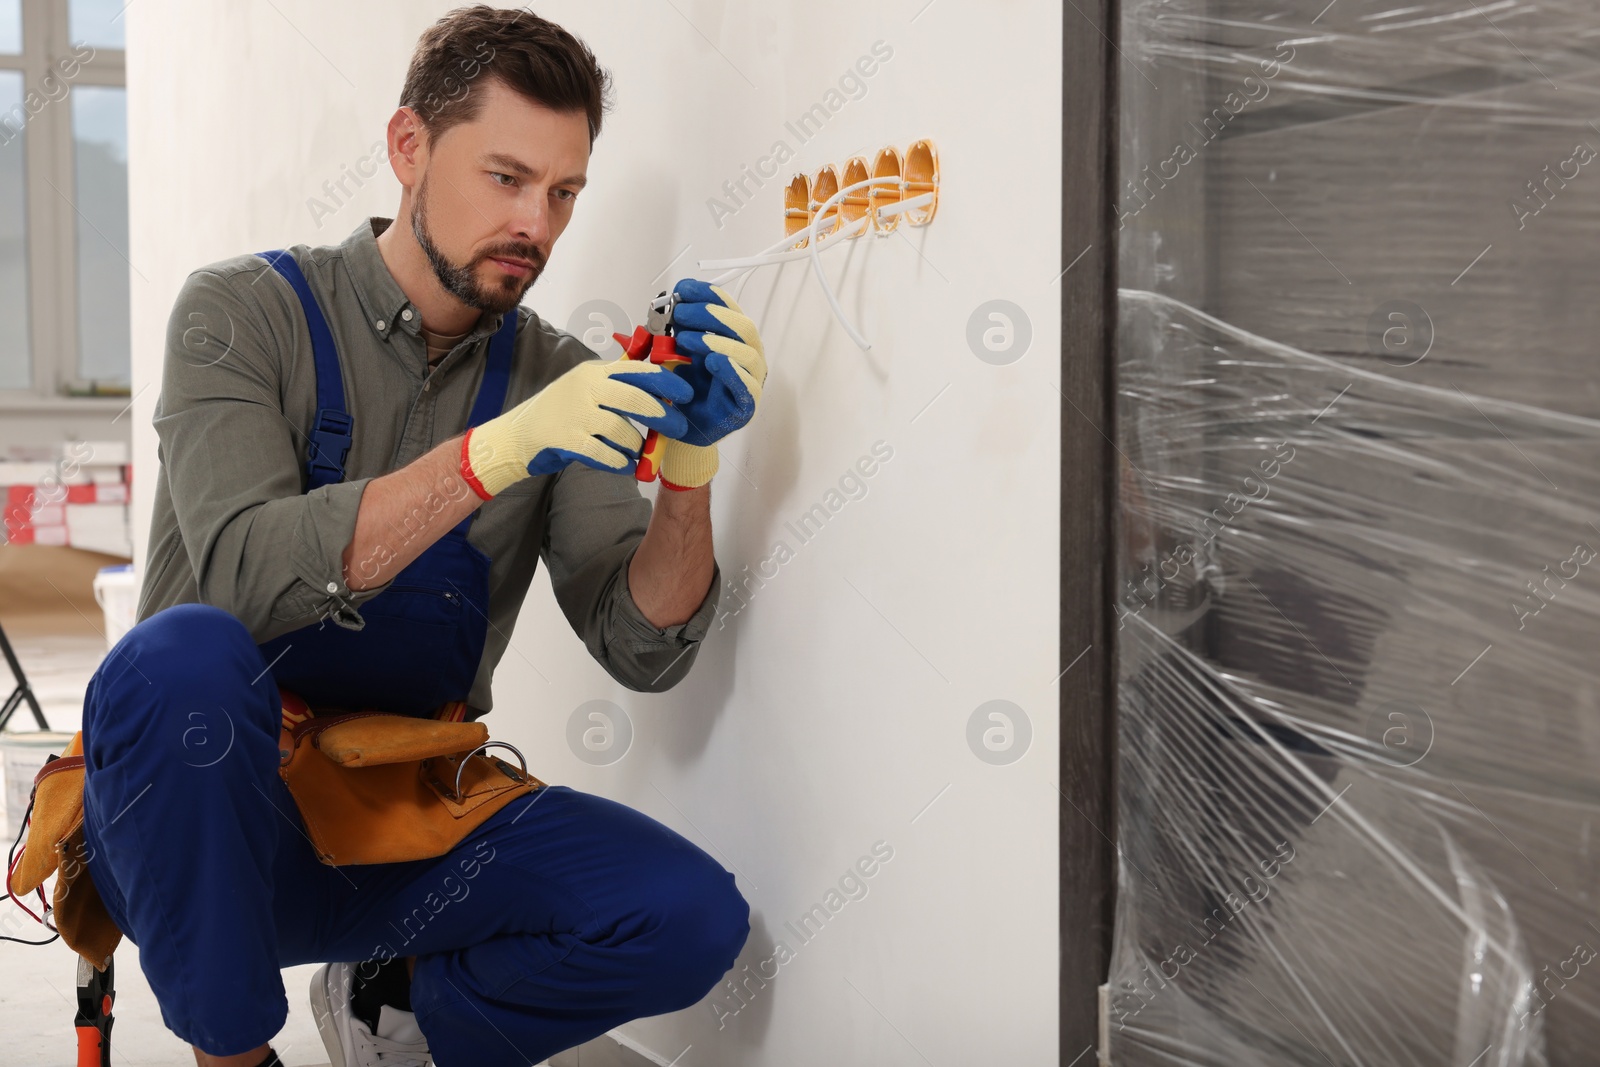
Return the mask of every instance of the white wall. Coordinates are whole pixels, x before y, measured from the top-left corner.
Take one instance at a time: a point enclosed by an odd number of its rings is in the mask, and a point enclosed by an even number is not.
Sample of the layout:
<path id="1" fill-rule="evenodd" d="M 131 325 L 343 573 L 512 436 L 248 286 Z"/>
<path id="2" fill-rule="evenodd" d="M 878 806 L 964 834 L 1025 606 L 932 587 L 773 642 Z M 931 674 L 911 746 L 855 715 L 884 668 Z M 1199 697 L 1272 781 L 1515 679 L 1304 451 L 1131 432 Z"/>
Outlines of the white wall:
<path id="1" fill-rule="evenodd" d="M 944 1 L 729 4 L 712 0 L 606 7 L 572 1 L 537 7 L 587 40 L 618 80 L 618 107 L 595 148 L 588 189 L 529 305 L 561 326 L 582 301 L 604 297 L 632 311 L 702 258 L 752 253 L 781 235 L 781 190 L 790 173 L 929 136 L 941 151 L 944 197 L 933 225 L 831 254 L 828 271 L 875 348 L 865 355 L 841 331 L 804 264 L 760 270 L 739 293 L 762 328 L 772 368 L 757 421 L 728 441 L 713 492 L 717 558 L 730 579 L 786 543 L 796 556 L 705 641 L 695 671 L 671 693 L 644 696 L 618 687 L 590 660 L 538 579 L 497 679 L 493 733 L 522 747 L 540 777 L 615 797 L 674 827 L 734 869 L 754 911 L 743 963 L 763 962 L 782 938 L 796 955 L 721 1028 L 710 1005 L 626 1025 L 623 1033 L 667 1059 L 695 1065 L 1055 1063 L 1058 944 L 1056 909 L 1058 366 L 1060 9 L 1044 0 L 973 6 Z M 159 380 L 161 336 L 174 294 L 189 269 L 244 250 L 340 241 L 365 214 L 395 214 L 399 187 L 387 170 L 318 229 L 306 201 L 381 138 L 417 34 L 448 4 L 302 1 L 216 5 L 147 0 L 128 9 L 134 259 L 150 284 L 134 283 L 135 388 Z M 620 704 L 636 730 L 630 751 L 608 767 L 582 763 L 566 743 L 569 716 L 595 698 Z M 1006 367 L 978 360 L 966 342 L 969 315 L 994 297 L 1018 303 L 1032 320 L 1031 350 Z M 1032 719 L 1032 746 L 1018 763 L 993 767 L 968 749 L 968 720 L 981 703 L 1014 700 Z M 894 856 L 808 945 L 785 930 L 881 840 Z M 881 39 L 894 53 L 809 143 L 785 129 Z M 894 453 L 810 543 L 784 527 L 818 502 L 881 439 Z M 783 139 L 797 157 L 719 230 L 705 202 Z M 153 387 L 136 402 L 136 457 L 154 471 Z M 154 477 L 140 480 L 134 525 L 143 558 Z"/>

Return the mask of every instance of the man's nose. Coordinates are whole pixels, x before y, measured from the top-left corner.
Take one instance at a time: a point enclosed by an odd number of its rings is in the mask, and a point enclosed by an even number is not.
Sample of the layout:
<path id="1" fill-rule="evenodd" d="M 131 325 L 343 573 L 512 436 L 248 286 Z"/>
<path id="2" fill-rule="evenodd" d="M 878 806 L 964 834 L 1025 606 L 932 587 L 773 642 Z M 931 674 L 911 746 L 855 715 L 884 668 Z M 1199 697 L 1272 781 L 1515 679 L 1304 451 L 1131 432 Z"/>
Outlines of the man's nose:
<path id="1" fill-rule="evenodd" d="M 522 242 L 538 246 L 544 252 L 550 235 L 549 212 L 544 196 L 519 198 L 517 211 L 511 223 L 511 233 L 514 238 Z"/>

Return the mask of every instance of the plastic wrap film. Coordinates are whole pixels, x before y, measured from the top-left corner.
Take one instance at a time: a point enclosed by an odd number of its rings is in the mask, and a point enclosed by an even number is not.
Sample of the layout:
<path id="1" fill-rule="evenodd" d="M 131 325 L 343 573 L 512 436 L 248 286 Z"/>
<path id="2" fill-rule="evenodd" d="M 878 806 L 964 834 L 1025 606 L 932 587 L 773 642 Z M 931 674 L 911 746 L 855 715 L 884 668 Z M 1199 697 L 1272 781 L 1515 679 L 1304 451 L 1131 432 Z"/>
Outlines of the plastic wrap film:
<path id="1" fill-rule="evenodd" d="M 1600 1065 L 1600 356 L 1600 6 L 1592 0 L 1271 3 L 1125 0 L 1119 41 L 1120 123 L 1118 389 L 1118 906 L 1105 1031 L 1112 1065 Z"/>

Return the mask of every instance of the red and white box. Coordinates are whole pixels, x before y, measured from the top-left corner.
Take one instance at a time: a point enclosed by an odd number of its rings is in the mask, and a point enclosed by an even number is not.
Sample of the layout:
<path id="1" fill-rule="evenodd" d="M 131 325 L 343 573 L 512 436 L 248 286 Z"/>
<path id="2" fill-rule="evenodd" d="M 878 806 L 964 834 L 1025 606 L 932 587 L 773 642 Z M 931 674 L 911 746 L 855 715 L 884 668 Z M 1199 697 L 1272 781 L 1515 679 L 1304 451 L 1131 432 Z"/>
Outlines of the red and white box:
<path id="1" fill-rule="evenodd" d="M 0 500 L 3 504 L 3 522 L 7 542 L 21 544 L 64 545 L 131 557 L 131 530 L 128 512 L 132 468 L 125 443 L 110 441 L 68 441 L 60 445 L 58 462 L 0 461 Z"/>
<path id="2" fill-rule="evenodd" d="M 132 551 L 127 505 L 119 503 L 69 503 L 64 506 L 67 535 L 66 544 L 86 550 L 131 557 Z"/>

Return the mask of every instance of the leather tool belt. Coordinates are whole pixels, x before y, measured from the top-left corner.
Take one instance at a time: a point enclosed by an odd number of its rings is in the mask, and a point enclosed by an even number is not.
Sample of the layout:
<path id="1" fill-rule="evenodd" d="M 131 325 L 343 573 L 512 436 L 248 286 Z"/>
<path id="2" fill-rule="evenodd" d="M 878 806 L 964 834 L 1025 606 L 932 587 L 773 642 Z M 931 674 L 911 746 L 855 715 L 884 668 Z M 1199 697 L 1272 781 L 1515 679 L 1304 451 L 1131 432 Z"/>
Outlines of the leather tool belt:
<path id="1" fill-rule="evenodd" d="M 279 772 L 295 802 L 320 861 L 332 866 L 413 861 L 443 855 L 508 803 L 547 784 L 485 751 L 496 746 L 516 751 L 509 743 L 489 741 L 486 725 L 462 720 L 464 701 L 445 704 L 432 720 L 368 710 L 317 715 L 296 695 L 280 688 L 283 709 Z M 58 757 L 52 757 L 35 777 L 27 841 L 9 876 L 9 889 L 20 898 L 38 888 L 55 873 L 51 912 L 62 941 L 102 972 L 122 936 L 88 877 L 83 831 L 84 758 L 80 730 Z"/>

